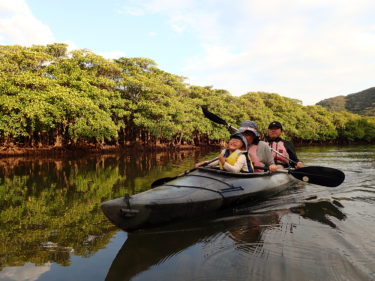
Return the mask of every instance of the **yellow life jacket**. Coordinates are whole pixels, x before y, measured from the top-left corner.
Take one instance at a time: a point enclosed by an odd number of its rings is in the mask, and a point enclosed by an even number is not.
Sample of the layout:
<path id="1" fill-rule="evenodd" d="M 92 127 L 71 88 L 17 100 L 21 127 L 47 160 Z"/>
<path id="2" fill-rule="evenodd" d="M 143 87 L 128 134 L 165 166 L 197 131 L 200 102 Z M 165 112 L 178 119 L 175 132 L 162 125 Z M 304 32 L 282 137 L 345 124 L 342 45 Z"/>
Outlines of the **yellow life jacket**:
<path id="1" fill-rule="evenodd" d="M 229 150 L 225 150 L 224 155 L 226 158 L 226 160 L 224 161 L 233 166 L 237 161 L 239 157 L 243 152 L 242 151 L 238 149 L 231 153 L 230 152 Z M 221 170 L 224 170 L 223 166 L 219 160 L 219 165 Z"/>

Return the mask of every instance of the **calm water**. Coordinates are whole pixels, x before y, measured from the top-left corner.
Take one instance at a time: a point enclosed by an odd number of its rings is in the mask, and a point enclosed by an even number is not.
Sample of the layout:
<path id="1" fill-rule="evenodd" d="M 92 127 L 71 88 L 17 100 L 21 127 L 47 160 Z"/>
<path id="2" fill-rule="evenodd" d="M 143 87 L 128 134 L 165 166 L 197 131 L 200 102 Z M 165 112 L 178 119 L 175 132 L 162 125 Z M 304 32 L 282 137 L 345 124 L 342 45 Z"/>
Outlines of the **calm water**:
<path id="1" fill-rule="evenodd" d="M 147 190 L 152 182 L 160 177 L 173 176 L 184 170 L 192 167 L 195 161 L 212 158 L 216 153 L 195 152 L 168 154 L 117 155 L 58 159 L 41 159 L 19 158 L 0 159 L 0 280 L 206 280 L 375 280 L 375 146 L 351 146 L 347 147 L 321 147 L 299 148 L 299 156 L 308 165 L 319 165 L 342 169 L 346 175 L 346 180 L 340 187 L 332 188 L 298 183 L 282 193 L 266 201 L 244 205 L 193 221 L 182 221 L 175 224 L 128 234 L 111 225 L 102 214 L 99 206 L 102 201 Z"/>

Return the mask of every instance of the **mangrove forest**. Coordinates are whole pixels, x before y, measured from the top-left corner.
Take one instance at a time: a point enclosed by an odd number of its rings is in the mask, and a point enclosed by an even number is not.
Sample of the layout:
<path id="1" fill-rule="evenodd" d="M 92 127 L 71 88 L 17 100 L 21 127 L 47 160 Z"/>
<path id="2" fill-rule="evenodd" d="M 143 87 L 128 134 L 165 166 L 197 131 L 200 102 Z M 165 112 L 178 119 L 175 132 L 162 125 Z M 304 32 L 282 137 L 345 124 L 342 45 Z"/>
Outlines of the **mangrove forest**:
<path id="1" fill-rule="evenodd" d="M 155 62 L 147 58 L 122 58 L 110 60 L 85 49 L 68 51 L 66 44 L 56 43 L 48 45 L 36 45 L 29 47 L 14 45 L 0 46 L 0 145 L 3 151 L 10 148 L 46 148 L 89 147 L 102 148 L 106 146 L 119 147 L 168 147 L 201 146 L 218 144 L 229 136 L 225 127 L 213 123 L 204 117 L 200 106 L 205 106 L 231 124 L 236 125 L 245 120 L 257 121 L 261 133 L 265 133 L 269 122 L 277 120 L 283 124 L 285 136 L 297 143 L 320 143 L 375 142 L 375 117 L 356 114 L 345 110 L 332 112 L 320 105 L 304 106 L 300 100 L 283 97 L 275 93 L 249 92 L 241 96 L 234 96 L 225 90 L 186 84 L 184 77 L 166 72 L 158 68 Z"/>

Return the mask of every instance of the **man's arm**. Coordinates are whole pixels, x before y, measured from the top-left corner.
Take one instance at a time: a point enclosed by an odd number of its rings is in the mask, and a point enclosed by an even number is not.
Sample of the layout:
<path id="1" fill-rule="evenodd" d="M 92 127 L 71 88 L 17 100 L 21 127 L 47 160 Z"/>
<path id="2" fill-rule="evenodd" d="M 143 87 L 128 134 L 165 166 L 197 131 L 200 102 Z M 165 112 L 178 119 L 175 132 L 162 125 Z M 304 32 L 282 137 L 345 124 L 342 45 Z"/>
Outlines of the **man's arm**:
<path id="1" fill-rule="evenodd" d="M 284 141 L 285 148 L 286 148 L 290 159 L 294 161 L 295 161 L 295 163 L 291 162 L 290 163 L 291 166 L 294 167 L 300 168 L 304 166 L 303 164 L 304 163 L 300 161 L 297 156 L 294 145 L 293 144 L 291 141 Z"/>
<path id="2" fill-rule="evenodd" d="M 267 166 L 273 165 L 275 164 L 272 152 L 269 147 L 265 142 L 261 141 L 258 144 L 259 150 L 259 154 L 258 156 L 263 163 L 264 164 Z"/>
<path id="3" fill-rule="evenodd" d="M 269 170 L 271 173 L 276 171 L 278 169 L 277 165 L 275 165 L 274 159 L 272 153 L 268 144 L 262 141 L 261 140 L 258 144 L 258 148 L 260 149 L 260 155 L 258 155 L 258 156 L 265 166 L 267 166 Z"/>

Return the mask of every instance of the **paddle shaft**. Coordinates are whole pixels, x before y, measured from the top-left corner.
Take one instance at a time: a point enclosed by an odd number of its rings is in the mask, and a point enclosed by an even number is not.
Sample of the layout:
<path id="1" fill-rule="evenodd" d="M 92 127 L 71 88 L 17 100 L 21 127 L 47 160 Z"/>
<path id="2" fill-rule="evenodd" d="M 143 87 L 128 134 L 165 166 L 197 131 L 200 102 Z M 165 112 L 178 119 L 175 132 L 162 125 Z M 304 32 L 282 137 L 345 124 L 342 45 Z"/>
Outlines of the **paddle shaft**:
<path id="1" fill-rule="evenodd" d="M 216 158 L 206 161 L 200 166 L 199 167 L 200 167 L 204 166 L 203 167 L 208 165 L 219 159 L 219 157 L 216 157 Z M 198 167 L 196 167 L 195 168 L 188 170 L 186 170 L 183 174 L 189 173 L 197 169 Z"/>
<path id="2" fill-rule="evenodd" d="M 151 188 L 154 188 L 172 180 L 173 180 L 179 177 L 189 173 L 197 169 L 199 167 L 196 167 L 189 170 L 186 170 L 184 173 L 174 177 L 166 177 L 155 180 L 151 185 Z M 216 158 L 212 159 L 208 161 L 207 161 L 202 165 L 200 166 L 205 166 L 219 159 L 217 156 Z"/>
<path id="3" fill-rule="evenodd" d="M 208 110 L 206 106 L 201 106 L 202 110 L 205 116 L 205 117 L 214 122 L 218 124 L 225 125 L 231 134 L 235 133 L 238 129 L 225 121 L 225 120 L 209 111 Z"/>
<path id="4" fill-rule="evenodd" d="M 277 154 L 290 162 L 295 163 L 293 164 L 297 164 L 297 162 L 293 160 L 292 160 L 289 158 L 280 153 L 276 150 L 272 148 L 271 147 L 271 151 L 275 152 Z"/>

